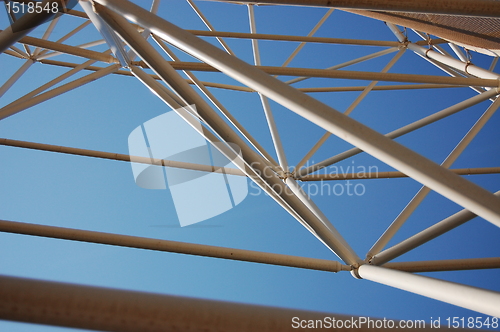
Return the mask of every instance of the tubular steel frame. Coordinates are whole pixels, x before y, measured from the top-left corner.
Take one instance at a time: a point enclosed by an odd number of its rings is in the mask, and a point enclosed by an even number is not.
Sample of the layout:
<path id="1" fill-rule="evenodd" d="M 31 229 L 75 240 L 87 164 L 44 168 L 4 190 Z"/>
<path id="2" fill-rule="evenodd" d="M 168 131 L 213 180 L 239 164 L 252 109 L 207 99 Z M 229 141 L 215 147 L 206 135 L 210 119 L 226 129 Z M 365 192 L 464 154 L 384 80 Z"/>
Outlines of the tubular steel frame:
<path id="1" fill-rule="evenodd" d="M 136 157 L 121 154 L 50 145 L 0 138 L 0 145 L 10 146 L 129 162 L 139 162 L 211 172 L 216 171 L 249 177 L 308 230 L 340 258 L 341 262 L 159 240 L 0 220 L 0 231 L 5 232 L 237 260 L 321 270 L 333 272 L 350 271 L 357 278 L 363 278 L 454 304 L 489 315 L 500 316 L 500 293 L 412 274 L 413 272 L 500 268 L 500 258 L 487 258 L 395 263 L 392 260 L 478 216 L 500 227 L 500 193 L 493 194 L 465 179 L 459 175 L 500 173 L 500 167 L 448 169 L 495 112 L 500 104 L 498 100 L 500 75 L 491 71 L 497 59 L 486 69 L 471 65 L 457 46 L 451 44 L 454 56 L 425 48 L 428 41 L 409 42 L 397 26 L 388 24 L 397 41 L 378 41 L 315 37 L 314 33 L 333 12 L 331 8 L 307 36 L 284 36 L 258 33 L 255 22 L 254 1 L 247 1 L 250 33 L 216 31 L 193 1 L 186 0 L 210 31 L 184 30 L 155 15 L 160 1 L 153 0 L 151 12 L 125 0 L 80 0 L 85 11 L 70 10 L 66 14 L 82 18 L 86 21 L 57 41 L 48 41 L 52 29 L 57 28 L 57 18 L 53 20 L 42 39 L 28 36 L 30 29 L 15 33 L 10 28 L 0 32 L 0 49 L 7 55 L 26 60 L 18 70 L 0 86 L 0 98 L 29 70 L 33 63 L 71 68 L 69 71 L 0 109 L 0 120 L 110 74 L 134 76 L 189 123 L 191 115 L 178 109 L 194 104 L 205 128 L 199 133 L 212 143 L 236 143 L 242 150 L 242 169 L 218 169 L 203 165 Z M 359 179 L 351 174 L 311 174 L 318 170 L 362 152 L 367 152 L 398 171 L 377 173 L 376 178 L 410 177 L 424 185 L 368 252 L 365 259 L 360 258 L 310 197 L 299 188 L 298 181 L 309 181 Z M 479 94 L 384 135 L 347 116 L 371 91 L 407 89 L 451 88 L 459 86 L 473 87 Z M 440 166 L 398 143 L 394 139 L 487 100 L 491 100 L 492 104 Z M 379 0 L 353 1 L 269 1 L 264 3 L 336 7 L 348 9 L 407 11 L 497 17 L 500 13 L 498 5 L 491 9 L 495 1 L 483 0 L 412 1 L 403 6 L 400 1 Z M 298 171 L 291 171 L 268 99 L 273 100 L 325 130 L 325 134 L 297 165 Z M 207 87 L 259 93 L 275 151 L 268 153 L 210 92 Z M 326 69 L 295 68 L 286 67 L 306 43 L 326 43 L 381 46 L 388 49 Z M 465 208 L 406 240 L 384 250 L 389 241 L 432 189 Z M 414 52 L 454 77 L 387 73 L 405 52 Z M 0 318 L 79 327 L 123 330 L 124 326 L 93 325 L 84 321 L 44 320 L 38 316 L 16 313 L 1 305 L 8 299 L 16 301 L 11 289 L 0 288 Z M 281 67 L 262 66 L 257 41 L 262 39 L 301 42 Z M 360 95 L 343 114 L 311 97 L 308 92 L 361 91 Z M 302 167 L 331 135 L 336 135 L 356 147 L 306 168 Z M 294 88 L 292 84 L 313 77 L 372 81 L 366 86 Z M 337 70 L 393 52 L 398 52 L 380 73 Z M 237 59 L 224 38 L 252 39 L 254 66 Z M 104 39 L 77 46 L 67 45 L 64 41 L 90 24 L 95 24 Z M 239 86 L 212 82 L 202 82 L 196 76 L 195 71 L 219 71 L 239 82 Z M 170 50 L 171 45 L 189 54 L 202 62 L 182 62 Z M 36 282 L 6 278 L 2 280 L 18 287 L 35 287 Z M 65 62 L 49 59 L 63 54 L 83 58 L 85 62 Z M 111 50 L 102 53 L 87 48 L 106 42 Z M 59 83 L 70 78 L 84 70 L 93 72 L 54 88 Z M 216 38 L 222 49 L 203 41 L 200 36 Z M 410 84 L 376 86 L 379 81 L 414 83 Z M 296 77 L 286 83 L 270 75 L 282 75 Z M 144 296 L 144 305 L 153 305 L 155 300 Z M 213 322 L 203 322 L 205 328 L 217 329 Z M 46 18 L 30 14 L 29 19 L 42 21 Z M 233 152 L 227 146 L 220 151 L 228 156 Z M 128 295 L 116 293 L 116 299 L 124 300 Z M 82 293 L 75 288 L 75 296 L 81 300 Z M 435 39 L 431 42 L 436 45 L 447 41 Z M 183 78 L 177 71 L 183 71 L 189 79 Z M 165 54 L 159 52 L 152 43 L 157 44 Z M 273 169 L 272 174 L 263 171 L 267 168 Z M 199 95 L 205 95 L 213 106 Z M 364 178 L 375 178 L 369 172 Z M 69 286 L 53 284 L 53 288 Z M 229 310 L 221 304 L 219 310 Z M 154 74 L 144 71 L 151 68 Z"/>

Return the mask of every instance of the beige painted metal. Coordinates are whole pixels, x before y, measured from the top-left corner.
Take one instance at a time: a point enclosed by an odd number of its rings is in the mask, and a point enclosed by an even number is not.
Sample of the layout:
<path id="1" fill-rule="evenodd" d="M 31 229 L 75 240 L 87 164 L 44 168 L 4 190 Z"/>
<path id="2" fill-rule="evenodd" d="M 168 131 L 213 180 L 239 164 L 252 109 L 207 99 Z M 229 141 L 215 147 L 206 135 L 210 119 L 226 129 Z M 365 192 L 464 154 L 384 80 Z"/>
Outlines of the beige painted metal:
<path id="1" fill-rule="evenodd" d="M 403 85 L 384 85 L 374 86 L 371 91 L 381 91 L 402 90 L 425 89 L 448 88 L 457 88 L 457 85 L 431 84 L 407 84 Z M 363 91 L 367 86 L 347 86 L 345 87 L 323 87 L 301 88 L 297 88 L 297 90 L 307 93 L 334 92 L 340 92 Z"/>
<path id="2" fill-rule="evenodd" d="M 287 194 L 290 192 L 277 174 L 270 174 L 267 164 L 268 162 L 247 145 L 245 141 L 231 129 L 206 102 L 196 93 L 164 58 L 148 43 L 138 33 L 124 18 L 105 7 L 96 3 L 94 7 L 98 13 L 126 42 L 156 73 L 167 84 L 186 102 L 184 106 L 196 105 L 198 115 L 225 141 L 237 144 L 240 148 L 245 162 L 253 167 L 253 172 L 260 174 L 268 187 L 277 192 L 280 198 L 300 216 L 299 222 L 305 221 L 308 226 L 314 230 L 313 234 L 319 237 L 337 255 L 348 264 L 356 264 L 361 260 L 352 249 L 343 245 L 341 240 L 331 233 L 325 225 L 296 196 Z M 226 57 L 235 58 L 222 51 L 221 51 Z M 155 80 L 152 84 L 158 84 Z"/>
<path id="3" fill-rule="evenodd" d="M 372 88 L 373 91 L 402 90 L 449 88 L 461 88 L 466 87 L 461 85 L 433 84 L 406 84 L 402 85 L 377 85 Z M 297 90 L 305 93 L 338 92 L 363 91 L 367 86 L 348 86 L 346 87 L 328 87 L 306 88 L 297 88 Z M 237 91 L 250 92 L 256 92 L 253 89 L 245 86 L 239 86 L 214 82 L 200 81 L 204 86 Z M 79 66 L 79 64 L 53 60 L 40 60 L 39 62 L 43 64 L 65 67 L 72 68 Z M 129 71 L 119 70 L 111 74 L 127 76 L 133 76 Z M 99 66 L 89 66 L 84 69 L 86 70 L 97 71 L 104 68 Z M 9 55 L 23 58 L 19 55 L 13 53 L 15 52 L 8 51 Z M 156 79 L 159 80 L 158 76 L 154 74 L 150 75 Z M 191 80 L 187 80 L 187 83 L 194 84 Z"/>
<path id="4" fill-rule="evenodd" d="M 304 118 L 320 126 L 395 168 L 406 173 L 416 180 L 457 203 L 476 213 L 496 225 L 500 227 L 500 200 L 484 189 L 443 168 L 409 149 L 391 140 L 377 132 L 342 114 L 330 107 L 298 91 L 278 80 L 236 58 L 231 56 L 212 45 L 134 4 L 128 1 L 108 0 L 95 0 L 99 3 L 131 20 L 135 23 L 144 26 L 174 45 L 199 59 L 216 67 L 227 75 L 253 88 Z"/>
<path id="5" fill-rule="evenodd" d="M 0 110 L 0 120 L 6 118 L 33 106 L 50 99 L 55 97 L 66 92 L 91 82 L 97 79 L 105 76 L 117 70 L 121 65 L 115 64 L 102 69 L 102 70 L 93 73 L 53 89 L 42 94 L 36 96 L 28 100 L 18 103 L 12 103 L 6 106 Z"/>
<path id="6" fill-rule="evenodd" d="M 203 82 L 198 79 L 194 74 L 189 71 L 183 71 L 186 75 L 191 81 L 190 83 L 194 84 L 212 103 L 223 115 L 257 151 L 267 159 L 271 164 L 277 165 L 277 163 L 274 159 L 260 144 L 237 120 L 224 106 L 210 91 Z M 153 38 L 164 52 L 169 56 L 175 61 L 180 61 L 178 57 L 168 47 L 163 41 L 155 36 Z"/>
<path id="7" fill-rule="evenodd" d="M 240 170 L 231 168 L 215 168 L 212 166 L 159 159 L 154 159 L 124 154 L 100 151 L 46 144 L 8 139 L 4 138 L 0 138 L 0 145 L 25 148 L 53 152 L 92 157 L 113 160 L 129 162 L 133 159 L 133 162 L 170 167 L 196 170 L 208 172 L 223 172 L 227 174 L 245 176 Z M 309 175 L 299 179 L 303 181 L 345 180 L 395 178 L 408 177 L 404 173 L 395 171 L 389 172 L 364 172 L 361 174 L 356 173 L 322 174 Z M 484 167 L 480 168 L 471 168 L 449 169 L 454 173 L 462 175 L 496 174 L 500 173 L 500 167 Z"/>
<path id="8" fill-rule="evenodd" d="M 370 263 L 377 265 L 383 264 L 427 242 L 432 240 L 461 225 L 471 220 L 477 216 L 473 213 L 465 209 L 464 209 L 444 219 L 395 245 L 378 253 L 370 259 Z M 500 191 L 496 191 L 495 195 L 500 198 Z"/>
<path id="9" fill-rule="evenodd" d="M 82 48 L 42 39 L 28 36 L 20 38 L 19 42 L 25 44 L 42 48 L 48 49 L 59 52 L 67 54 L 95 60 L 107 63 L 116 63 L 119 61 L 110 55 Z"/>
<path id="10" fill-rule="evenodd" d="M 114 153 L 92 150 L 53 145 L 14 140 L 2 138 L 0 141 L 0 145 L 25 148 L 52 152 L 91 157 L 113 160 L 146 164 L 194 170 L 206 172 L 214 172 L 242 176 L 246 176 L 240 169 L 216 167 L 210 165 L 206 165 L 168 160 L 137 156 L 132 156 L 125 154 Z"/>
<path id="11" fill-rule="evenodd" d="M 320 139 L 301 160 L 297 165 L 295 169 L 301 169 L 304 164 L 310 159 L 331 135 L 331 132 L 326 132 Z M 349 115 L 356 107 L 373 89 L 379 82 L 377 81 L 372 81 L 369 85 L 364 88 L 361 94 L 356 97 L 356 98 L 344 112 L 344 115 Z M 404 53 L 406 49 L 401 49 L 381 71 L 383 73 L 387 73 L 390 69 L 401 57 Z"/>
<path id="12" fill-rule="evenodd" d="M 403 262 L 387 263 L 383 265 L 383 267 L 408 272 L 432 272 L 447 271 L 464 270 L 487 269 L 493 269 L 500 268 L 500 257 L 492 257 L 490 258 L 457 259 L 449 260 L 419 261 L 409 262 Z"/>
<path id="13" fill-rule="evenodd" d="M 362 40 L 358 39 L 335 38 L 307 36 L 295 36 L 271 34 L 234 32 L 213 31 L 195 30 L 186 30 L 198 36 L 217 37 L 221 37 L 245 39 L 273 40 L 280 41 L 307 42 L 312 43 L 343 44 L 352 45 L 375 46 L 400 47 L 401 43 L 393 41 Z M 423 44 L 427 45 L 427 41 Z"/>
<path id="14" fill-rule="evenodd" d="M 406 272 L 366 264 L 361 266 L 355 273 L 362 278 L 421 295 L 488 315 L 500 317 L 500 293 L 470 286 L 463 285 L 451 282 L 413 274 Z"/>
<path id="15" fill-rule="evenodd" d="M 129 332 L 200 331 L 209 332 L 214 331 L 263 332 L 292 331 L 292 317 L 309 320 L 323 320 L 326 316 L 350 321 L 358 318 L 344 315 L 295 310 L 235 303 L 122 290 L 10 277 L 0 275 L 0 319 L 14 320 L 32 323 L 46 324 L 104 331 Z M 369 331 L 366 327 L 361 331 Z"/>
<path id="16" fill-rule="evenodd" d="M 465 100 L 414 122 L 399 128 L 385 135 L 387 138 L 394 139 L 401 136 L 421 128 L 427 125 L 440 120 L 446 117 L 466 109 L 479 103 L 495 97 L 498 93 L 498 89 L 492 89 L 490 90 Z M 363 151 L 356 147 L 331 157 L 320 162 L 302 169 L 297 172 L 300 178 L 308 174 L 316 171 L 353 156 L 362 152 Z"/>
<path id="17" fill-rule="evenodd" d="M 23 96 L 23 97 L 19 98 L 11 104 L 14 105 L 30 99 L 31 98 L 61 82 L 70 77 L 74 75 L 84 69 L 85 69 L 95 62 L 97 60 L 89 60 L 85 62 L 76 66 L 72 69 L 65 73 L 44 84 Z M 99 68 L 102 69 L 104 68 Z"/>
<path id="18" fill-rule="evenodd" d="M 300 178 L 301 181 L 313 181 L 336 180 L 376 179 L 391 178 L 397 178 L 408 177 L 404 173 L 396 171 L 390 171 L 388 172 L 366 172 L 358 173 L 318 174 L 308 175 Z M 493 174 L 500 173 L 500 167 L 484 167 L 480 168 L 471 168 L 449 169 L 456 174 L 463 175 Z"/>
<path id="19" fill-rule="evenodd" d="M 42 11 L 41 13 L 36 13 L 35 11 L 31 13 L 27 13 L 6 29 L 0 32 L 0 53 L 1 53 L 10 47 L 20 39 L 26 35 L 38 26 L 54 16 L 54 13 Z M 41 3 L 41 7 L 47 5 L 51 6 L 52 3 L 57 2 L 57 0 L 45 0 Z M 27 53 L 31 53 L 28 50 Z"/>
<path id="20" fill-rule="evenodd" d="M 373 256 L 381 251 L 389 242 L 407 220 L 413 213 L 431 191 L 431 189 L 425 186 L 423 186 L 404 208 L 366 254 L 366 260 L 370 260 Z M 441 164 L 441 166 L 448 169 L 462 153 L 495 113 L 500 105 L 500 99 L 497 98 L 488 108 L 474 124 L 471 128 L 450 153 Z"/>
<path id="21" fill-rule="evenodd" d="M 500 8 L 495 0 L 441 0 L 437 1 L 433 0 L 407 0 L 403 1 L 399 0 L 332 0 L 261 0 L 257 1 L 243 0 L 214 0 L 217 1 L 232 3 L 252 3 L 265 4 L 288 5 L 313 6 L 342 8 L 351 9 L 359 9 L 381 11 L 412 12 L 457 15 L 489 17 L 500 17 Z"/>
<path id="22" fill-rule="evenodd" d="M 496 79 L 466 78 L 460 77 L 449 77 L 426 75 L 383 73 L 355 71 L 320 69 L 304 68 L 284 67 L 262 66 L 253 66 L 270 75 L 293 76 L 319 77 L 324 78 L 351 79 L 377 81 L 401 82 L 416 83 L 453 84 L 459 86 L 470 86 L 493 87 L 498 87 L 500 82 Z M 220 70 L 213 67 L 208 64 L 195 62 L 169 62 L 173 68 L 179 70 L 202 71 L 215 72 Z M 141 61 L 136 61 L 131 64 L 143 67 L 147 67 L 145 63 Z"/>
<path id="23" fill-rule="evenodd" d="M 237 86 L 228 84 L 216 83 L 212 82 L 200 81 L 204 86 L 209 87 L 239 91 L 248 92 L 256 92 L 252 89 L 247 87 L 241 86 Z M 44 64 L 64 67 L 71 68 L 75 68 L 81 65 L 78 64 L 67 62 L 51 60 L 41 60 L 40 63 Z M 122 70 L 117 70 L 111 74 L 117 75 L 128 76 L 134 76 L 128 71 Z M 88 66 L 83 69 L 93 71 L 98 71 L 104 68 L 99 66 Z M 148 74 L 157 81 L 161 79 L 155 74 Z M 190 84 L 194 84 L 193 80 L 187 79 L 186 82 Z"/>
<path id="24" fill-rule="evenodd" d="M 332 272 L 349 271 L 350 267 L 335 261 L 254 251 L 188 243 L 158 239 L 91 231 L 59 227 L 0 220 L 0 231 L 4 232 L 68 240 L 125 247 L 192 255 L 250 262 L 284 266 L 326 271 Z"/>

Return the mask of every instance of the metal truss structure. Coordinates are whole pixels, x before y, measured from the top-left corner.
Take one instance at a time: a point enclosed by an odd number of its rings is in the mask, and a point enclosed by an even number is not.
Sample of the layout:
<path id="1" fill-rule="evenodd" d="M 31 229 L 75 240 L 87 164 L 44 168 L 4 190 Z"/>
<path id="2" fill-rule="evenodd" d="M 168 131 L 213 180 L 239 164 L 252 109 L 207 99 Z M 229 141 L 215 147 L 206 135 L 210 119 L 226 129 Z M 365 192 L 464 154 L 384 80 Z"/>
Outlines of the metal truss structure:
<path id="1" fill-rule="evenodd" d="M 313 36 L 336 8 L 378 19 L 388 13 L 426 13 L 460 18 L 471 17 L 495 21 L 500 14 L 500 4 L 495 0 L 399 1 L 368 0 L 364 1 L 213 1 L 219 6 L 244 6 L 248 9 L 249 32 L 216 31 L 193 0 L 186 0 L 209 30 L 186 30 L 169 22 L 156 14 L 161 1 L 153 0 L 149 9 L 125 0 L 80 0 L 79 5 L 51 17 L 52 13 L 29 13 L 0 32 L 1 58 L 18 58 L 21 65 L 10 78 L 2 77 L 0 98 L 37 62 L 49 67 L 68 68 L 64 73 L 0 108 L 0 120 L 109 75 L 133 76 L 189 123 L 194 115 L 181 109 L 194 104 L 203 128 L 198 132 L 228 157 L 235 156 L 229 142 L 241 147 L 241 169 L 225 169 L 231 174 L 246 176 L 337 256 L 339 260 L 316 259 L 155 239 L 1 220 L 0 231 L 4 232 L 211 257 L 345 273 L 473 310 L 483 314 L 500 317 L 500 293 L 415 274 L 421 272 L 500 268 L 500 256 L 404 262 L 393 260 L 479 216 L 500 228 L 500 192 L 493 193 L 463 176 L 480 174 L 494 187 L 499 185 L 499 166 L 470 164 L 461 168 L 450 168 L 482 129 L 495 131 L 487 125 L 500 104 L 498 99 L 500 75 L 494 72 L 497 60 L 495 49 L 478 45 L 466 46 L 467 50 L 441 36 L 387 22 L 387 30 L 393 38 L 385 40 L 351 39 Z M 0 276 L 0 319 L 115 331 L 163 329 L 166 325 L 219 330 L 277 330 L 289 327 L 275 322 L 290 313 L 257 308 L 217 305 L 194 301 L 160 321 L 161 314 L 137 314 L 135 326 L 120 320 L 124 312 L 107 313 L 106 306 L 129 305 L 132 311 L 155 310 L 155 304 L 172 310 L 179 301 L 144 295 L 138 303 L 129 302 L 126 292 L 95 290 Z M 383 179 L 410 177 L 422 186 L 395 219 L 386 221 L 385 230 L 363 258 L 339 232 L 331 211 L 323 211 L 301 187 L 307 181 L 391 181 Z M 418 97 L 422 91 L 468 91 L 475 93 L 442 109 L 430 109 L 426 116 L 384 134 L 380 129 L 350 115 L 366 98 L 381 91 L 394 93 L 405 91 Z M 485 101 L 489 106 L 443 160 L 424 151 L 418 153 L 396 140 Z M 324 16 L 307 36 L 269 34 L 258 31 L 254 12 L 256 4 L 263 9 L 281 5 L 328 7 Z M 281 137 L 272 107 L 283 107 L 325 133 L 295 164 L 285 152 L 287 141 Z M 272 143 L 272 150 L 253 136 L 235 112 L 225 107 L 213 91 L 259 94 Z M 390 241 L 432 190 L 459 205 L 461 210 L 389 247 Z M 305 45 L 312 44 L 363 48 L 367 54 L 339 63 L 332 61 L 330 68 L 289 67 Z M 130 162 L 130 155 L 14 140 L 0 137 L 0 145 Z M 336 174 L 321 171 L 364 152 L 394 169 L 388 172 Z M 258 45 L 264 40 L 275 45 L 298 45 L 282 66 L 265 66 Z M 314 164 L 310 162 L 331 135 L 354 146 Z M 419 61 L 439 70 L 432 74 L 389 72 L 409 54 L 413 54 L 412 61 Z M 211 315 L 223 312 L 233 315 L 233 321 L 188 320 L 182 312 L 213 309 Z M 135 157 L 134 162 L 212 172 L 212 168 L 202 165 Z M 358 94 L 342 113 L 318 96 L 346 93 Z M 238 58 L 229 45 L 228 38 L 252 42 L 252 63 Z M 49 39 L 61 16 L 78 21 L 80 25 L 55 42 Z M 65 42 L 93 25 L 103 38 L 76 47 Z M 359 64 L 369 63 L 391 54 L 392 58 L 380 71 L 349 70 Z M 491 64 L 486 67 L 472 63 L 469 49 L 488 54 Z M 30 36 L 31 31 L 47 19 L 51 19 L 42 38 Z M 247 321 L 261 316 L 260 325 L 243 327 L 234 323 Z M 485 148 L 487 153 L 498 154 L 498 141 Z M 92 50 L 103 43 L 110 49 L 104 52 Z M 180 60 L 178 50 L 191 57 L 191 61 Z M 58 317 L 57 310 L 67 310 L 69 318 Z M 213 80 L 200 80 L 199 71 L 206 77 L 213 72 Z M 94 311 L 88 314 L 85 300 Z M 43 4 L 55 2 L 61 1 L 43 0 Z M 305 131 L 296 134 L 307 136 Z"/>

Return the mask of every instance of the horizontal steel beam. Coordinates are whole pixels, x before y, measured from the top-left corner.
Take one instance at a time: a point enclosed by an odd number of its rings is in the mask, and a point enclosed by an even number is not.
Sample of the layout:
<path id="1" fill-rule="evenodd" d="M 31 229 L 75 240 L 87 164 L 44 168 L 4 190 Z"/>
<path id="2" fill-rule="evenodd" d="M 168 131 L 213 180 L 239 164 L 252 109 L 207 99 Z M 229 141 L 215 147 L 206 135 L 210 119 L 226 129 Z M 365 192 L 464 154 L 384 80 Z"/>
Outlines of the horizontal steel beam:
<path id="1" fill-rule="evenodd" d="M 217 331 L 260 332 L 293 331 L 292 319 L 297 316 L 301 320 L 322 320 L 326 317 L 333 317 L 338 320 L 351 321 L 359 318 L 345 315 L 279 308 L 184 297 L 79 285 L 20 278 L 0 276 L 0 319 L 103 331 L 131 332 L 198 331 L 213 332 Z M 368 331 L 368 327 L 364 326 L 360 331 Z"/>
<path id="2" fill-rule="evenodd" d="M 271 40 L 280 41 L 304 42 L 317 43 L 340 44 L 371 46 L 376 46 L 399 47 L 401 43 L 393 41 L 362 40 L 354 39 L 336 38 L 305 36 L 278 35 L 274 34 L 251 33 L 233 32 L 211 31 L 199 30 L 186 30 L 197 36 L 216 37 L 236 38 L 247 39 Z M 424 41 L 423 45 L 427 45 L 428 41 Z M 441 40 L 435 40 L 433 41 L 439 43 Z"/>
<path id="3" fill-rule="evenodd" d="M 403 262 L 385 263 L 382 267 L 409 272 L 431 272 L 448 271 L 465 270 L 488 269 L 493 269 L 500 268 L 500 257 L 493 257 L 489 258 L 460 259 L 446 260 L 421 261 L 407 262 Z"/>
<path id="4" fill-rule="evenodd" d="M 419 83 L 450 84 L 461 86 L 498 87 L 500 82 L 496 79 L 489 79 L 439 76 L 427 75 L 403 74 L 353 71 L 341 70 L 318 69 L 285 67 L 259 66 L 253 66 L 270 75 L 293 76 L 318 77 L 323 78 L 352 79 L 360 80 L 381 81 Z M 206 63 L 192 62 L 169 62 L 172 67 L 177 70 L 203 71 L 214 72 L 220 71 Z M 143 61 L 136 61 L 131 64 L 147 68 L 147 66 Z"/>
<path id="5" fill-rule="evenodd" d="M 217 1 L 231 3 L 246 3 L 265 4 L 286 5 L 309 6 L 332 7 L 350 9 L 358 9 L 380 11 L 412 12 L 421 13 L 428 13 L 454 15 L 474 16 L 487 17 L 500 17 L 500 8 L 497 1 L 493 0 L 441 0 L 437 1 L 433 0 L 407 0 L 403 1 L 399 0 L 333 0 L 260 0 L 256 1 L 246 0 L 214 0 Z"/>
<path id="6" fill-rule="evenodd" d="M 76 229 L 0 220 L 0 232 L 37 236 L 51 238 L 117 246 L 175 253 L 233 260 L 275 265 L 308 269 L 333 272 L 346 271 L 351 270 L 350 266 L 344 265 L 337 261 L 310 258 L 237 249 L 206 245 L 188 243 L 141 237 Z"/>
<path id="7" fill-rule="evenodd" d="M 127 154 L 112 153 L 108 152 L 84 149 L 61 146 L 16 140 L 1 138 L 0 141 L 0 145 L 15 147 L 25 148 L 44 151 L 99 158 L 105 159 L 154 165 L 177 168 L 187 169 L 208 172 L 214 172 L 242 176 L 246 175 L 238 169 L 232 168 L 216 167 L 209 165 L 191 163 L 154 158 L 135 156 L 131 156 Z"/>
<path id="8" fill-rule="evenodd" d="M 377 85 L 372 88 L 372 91 L 385 91 L 404 90 L 425 89 L 448 88 L 457 88 L 457 85 L 431 84 L 405 84 L 403 85 Z M 363 91 L 366 89 L 366 86 L 346 86 L 344 87 L 321 87 L 301 88 L 297 88 L 297 90 L 307 93 L 326 92 L 340 92 Z"/>
<path id="9" fill-rule="evenodd" d="M 386 172 L 361 172 L 330 174 L 318 174 L 308 175 L 300 178 L 301 181 L 314 181 L 337 180 L 373 179 L 392 178 L 397 178 L 408 177 L 407 175 L 401 172 L 395 171 L 390 171 Z M 496 174 L 500 173 L 500 167 L 485 167 L 481 168 L 470 168 L 450 169 L 450 171 L 456 174 L 463 175 L 491 174 Z M 0 142 L 1 145 L 1 139 Z"/>
<path id="10" fill-rule="evenodd" d="M 239 91 L 250 92 L 255 92 L 254 90 L 247 87 L 218 83 L 202 81 L 201 82 L 204 86 L 209 87 Z M 37 62 L 44 64 L 51 65 L 70 68 L 76 68 L 81 64 L 74 63 L 51 60 L 41 60 Z M 120 70 L 115 71 L 111 74 L 118 75 L 126 76 L 135 77 L 130 71 Z M 85 70 L 98 71 L 104 68 L 99 66 L 88 66 L 83 69 Z M 160 80 L 157 74 L 148 74 L 156 80 Z M 189 79 L 185 80 L 190 84 L 195 84 Z"/>

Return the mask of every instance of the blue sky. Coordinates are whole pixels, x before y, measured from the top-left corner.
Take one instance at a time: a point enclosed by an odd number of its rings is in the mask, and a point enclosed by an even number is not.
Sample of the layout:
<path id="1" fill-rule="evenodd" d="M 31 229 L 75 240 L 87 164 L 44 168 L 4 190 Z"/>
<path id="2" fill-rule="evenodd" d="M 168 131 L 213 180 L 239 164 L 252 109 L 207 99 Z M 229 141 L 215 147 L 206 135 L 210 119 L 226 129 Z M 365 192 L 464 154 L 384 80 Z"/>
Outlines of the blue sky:
<path id="1" fill-rule="evenodd" d="M 356 280 L 348 273 L 331 273 L 140 250 L 0 233 L 0 274 L 82 284 L 327 312 L 398 319 L 422 319 L 484 315 L 364 280 Z M 203 222 L 187 227 L 180 227 L 170 192 L 166 190 L 148 190 L 136 186 L 129 163 L 0 146 L 0 193 L 1 219 L 114 233 L 326 259 L 337 258 L 276 203 L 250 186 L 247 198 L 233 209 Z M 0 137 L 118 153 L 128 153 L 127 139 L 132 129 L 170 110 L 137 80 L 131 77 L 111 75 L 0 121 Z M 362 258 L 371 246 L 420 188 L 420 184 L 411 179 L 355 180 L 365 188 L 364 195 L 316 195 L 312 198 Z M 469 88 L 373 92 L 351 113 L 352 117 L 384 134 L 475 95 Z M 489 257 L 499 256 L 498 228 L 480 218 L 476 219 L 402 256 L 399 261 Z M 437 162 L 443 160 L 490 104 L 485 102 L 398 139 L 403 144 Z M 266 33 L 306 35 L 327 10 L 322 8 L 273 7 L 262 6 L 255 9 L 258 32 Z M 271 101 L 273 111 L 289 163 L 295 165 L 323 134 L 323 130 Z M 214 94 L 269 152 L 274 153 L 258 94 L 210 89 Z M 315 36 L 395 41 L 394 36 L 383 23 L 335 10 Z M 451 168 L 499 166 L 500 115 L 496 113 Z M 308 44 L 291 63 L 292 67 L 324 68 L 383 49 L 373 47 Z M 431 193 L 389 244 L 394 244 L 460 210 L 459 206 L 435 193 Z M 202 2 L 196 3 L 217 30 L 249 32 L 246 6 Z M 68 69 L 36 63 L 0 100 L 2 107 Z M 500 291 L 498 269 L 425 274 L 434 277 Z M 161 3 L 159 15 L 186 29 L 206 29 L 185 1 L 169 0 Z M 281 66 L 298 43 L 259 41 L 262 65 Z M 441 74 L 440 70 L 408 51 L 390 71 L 396 73 Z M 343 112 L 360 92 L 337 92 L 311 95 Z M 376 167 L 382 172 L 393 169 L 368 155 L 360 154 L 338 164 L 343 166 Z M 351 147 L 334 136 L 311 159 L 317 162 Z M 0 85 L 13 74 L 25 61 L 3 54 L 0 58 Z M 61 331 L 67 329 L 0 321 L 0 331 Z M 250 40 L 225 39 L 236 55 L 248 62 L 253 62 Z M 296 85 L 302 87 L 364 85 L 368 82 L 321 79 L 311 79 Z M 500 188 L 500 174 L 467 176 L 469 180 L 493 192 Z M 393 57 L 394 53 L 365 63 L 352 66 L 348 70 L 380 71 Z M 83 21 L 63 16 L 50 40 L 56 40 Z M 75 45 L 101 38 L 90 25 L 66 43 Z M 199 73 L 200 80 L 238 84 L 221 74 Z M 473 52 L 473 63 L 488 68 L 492 58 Z M 84 62 L 71 56 L 59 56 L 53 60 Z M 1 29 L 9 25 L 5 13 L 0 11 Z M 46 25 L 33 32 L 31 36 L 41 38 Z M 178 52 L 182 60 L 195 60 Z M 410 33 L 410 40 L 417 41 L 418 37 Z M 93 49 L 104 51 L 104 45 Z M 147 8 L 150 2 L 140 1 Z"/>

